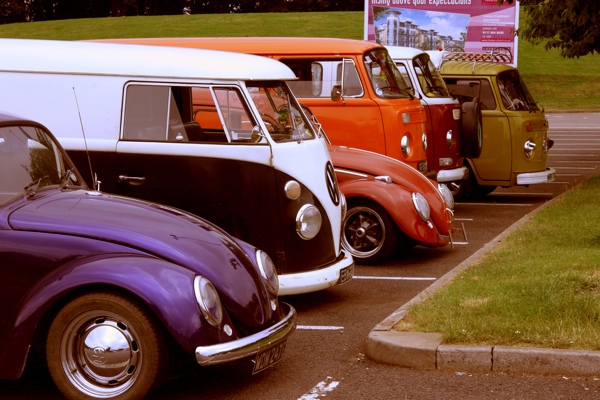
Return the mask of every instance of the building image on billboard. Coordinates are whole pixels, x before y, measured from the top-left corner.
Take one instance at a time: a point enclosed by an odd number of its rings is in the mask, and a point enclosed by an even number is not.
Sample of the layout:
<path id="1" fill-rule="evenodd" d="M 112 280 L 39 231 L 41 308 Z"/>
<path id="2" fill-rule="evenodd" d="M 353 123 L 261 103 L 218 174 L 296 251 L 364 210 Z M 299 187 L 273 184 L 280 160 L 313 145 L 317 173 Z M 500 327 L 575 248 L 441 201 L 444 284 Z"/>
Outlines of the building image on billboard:
<path id="1" fill-rule="evenodd" d="M 373 14 L 375 34 L 375 40 L 382 45 L 391 46 L 403 46 L 417 48 L 423 50 L 436 50 L 463 51 L 469 23 L 469 14 L 450 13 L 400 8 L 373 7 Z"/>

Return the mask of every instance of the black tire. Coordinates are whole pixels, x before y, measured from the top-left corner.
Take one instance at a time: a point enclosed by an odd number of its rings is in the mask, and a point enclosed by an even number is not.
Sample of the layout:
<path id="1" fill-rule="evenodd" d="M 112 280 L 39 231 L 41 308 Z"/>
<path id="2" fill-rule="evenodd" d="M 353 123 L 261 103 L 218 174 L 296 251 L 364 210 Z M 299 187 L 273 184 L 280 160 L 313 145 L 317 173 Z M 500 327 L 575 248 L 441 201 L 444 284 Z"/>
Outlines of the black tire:
<path id="1" fill-rule="evenodd" d="M 343 225 L 342 245 L 353 257 L 357 264 L 372 264 L 380 262 L 384 260 L 390 256 L 394 250 L 397 242 L 397 227 L 385 210 L 377 204 L 366 201 L 358 201 L 348 205 L 348 210 Z"/>
<path id="2" fill-rule="evenodd" d="M 466 102 L 462 104 L 462 111 L 460 135 L 459 135 L 461 146 L 461 155 L 466 158 L 478 158 L 481 154 L 483 142 L 481 104 L 477 98 L 474 98 L 472 102 Z"/>
<path id="3" fill-rule="evenodd" d="M 451 191 L 455 200 L 460 201 L 479 198 L 487 195 L 494 191 L 497 186 L 489 186 L 479 185 L 471 168 L 468 166 L 468 176 L 465 180 L 450 183 L 447 185 Z"/>
<path id="4" fill-rule="evenodd" d="M 146 310 L 136 302 L 118 294 L 106 292 L 99 292 L 84 295 L 73 300 L 64 306 L 59 312 L 51 325 L 48 336 L 46 354 L 49 371 L 57 387 L 67 399 L 87 399 L 94 398 L 128 400 L 141 399 L 161 384 L 168 374 L 169 358 L 165 337 L 162 328 Z"/>

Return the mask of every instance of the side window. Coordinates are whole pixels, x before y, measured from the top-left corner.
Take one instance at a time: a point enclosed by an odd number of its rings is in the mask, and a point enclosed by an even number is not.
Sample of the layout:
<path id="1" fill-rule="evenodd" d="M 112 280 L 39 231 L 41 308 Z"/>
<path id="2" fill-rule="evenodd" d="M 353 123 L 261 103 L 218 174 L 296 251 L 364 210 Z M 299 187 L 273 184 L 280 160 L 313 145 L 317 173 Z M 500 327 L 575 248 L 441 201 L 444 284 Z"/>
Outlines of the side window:
<path id="1" fill-rule="evenodd" d="M 496 103 L 492 89 L 488 80 L 486 79 L 466 79 L 446 78 L 446 84 L 452 94 L 458 98 L 461 103 L 471 101 L 475 97 L 479 95 L 483 110 L 491 110 L 496 109 Z"/>
<path id="2" fill-rule="evenodd" d="M 193 121 L 201 126 L 203 133 L 202 141 L 213 143 L 252 143 L 252 130 L 257 124 L 251 113 L 241 92 L 238 87 L 218 87 L 194 87 L 192 93 L 193 115 Z"/>
<path id="3" fill-rule="evenodd" d="M 226 87 L 174 86 L 144 85 L 134 84 L 127 87 L 123 132 L 123 140 L 171 142 L 175 143 L 186 142 L 225 143 L 246 142 L 250 140 L 252 127 L 256 125 L 238 88 Z"/>
<path id="4" fill-rule="evenodd" d="M 349 97 L 359 97 L 363 95 L 363 89 L 358 72 L 355 65 L 353 61 L 349 59 L 344 59 L 342 62 L 338 63 L 336 77 L 337 82 L 341 81 L 342 74 L 343 74 L 342 89 L 342 95 Z"/>
<path id="5" fill-rule="evenodd" d="M 287 59 L 283 58 L 279 60 L 288 66 L 295 74 L 300 79 L 287 83 L 297 98 L 329 98 L 334 85 L 342 85 L 344 91 L 342 94 L 347 97 L 357 97 L 363 95 L 363 88 L 355 65 L 353 61 L 349 59 L 313 59 L 309 58 L 305 59 Z M 342 80 L 342 72 L 344 76 Z"/>
<path id="6" fill-rule="evenodd" d="M 408 73 L 408 70 L 405 64 L 401 62 L 397 62 L 399 63 L 396 63 L 397 69 L 397 71 L 394 71 L 395 74 L 400 73 L 400 76 L 396 76 L 397 80 L 403 79 L 407 87 L 414 91 L 414 88 L 412 82 Z M 418 79 L 421 79 L 420 75 Z"/>
<path id="7" fill-rule="evenodd" d="M 125 111 L 123 133 L 123 139 L 127 140 L 146 141 L 166 141 L 167 135 L 167 121 L 170 90 L 169 86 L 129 85 L 126 91 L 126 96 Z"/>

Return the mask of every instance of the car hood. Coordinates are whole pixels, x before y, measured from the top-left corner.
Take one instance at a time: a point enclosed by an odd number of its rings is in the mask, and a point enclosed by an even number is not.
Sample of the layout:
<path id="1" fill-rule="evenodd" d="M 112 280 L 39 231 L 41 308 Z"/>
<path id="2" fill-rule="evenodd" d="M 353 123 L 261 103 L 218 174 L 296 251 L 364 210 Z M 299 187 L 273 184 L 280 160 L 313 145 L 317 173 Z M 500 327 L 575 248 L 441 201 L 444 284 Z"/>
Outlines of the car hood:
<path id="1" fill-rule="evenodd" d="M 453 216 L 437 188 L 437 183 L 428 178 L 411 166 L 393 158 L 373 152 L 342 146 L 329 145 L 329 151 L 335 169 L 344 169 L 373 176 L 389 176 L 394 184 L 401 186 L 410 193 L 417 192 L 422 194 L 430 205 L 431 218 L 442 234 L 446 235 L 452 227 Z"/>
<path id="2" fill-rule="evenodd" d="M 437 189 L 433 185 L 423 174 L 407 164 L 387 156 L 369 151 L 341 146 L 329 145 L 329 151 L 335 168 L 341 168 L 364 173 L 375 176 L 389 176 L 395 184 L 402 186 L 412 192 L 428 192 L 432 190 L 437 193 Z"/>
<path id="3" fill-rule="evenodd" d="M 217 289 L 224 305 L 234 318 L 249 327 L 264 323 L 271 318 L 270 299 L 265 284 L 256 267 L 237 242 L 218 227 L 196 216 L 177 209 L 145 201 L 81 190 L 64 192 L 40 193 L 32 200 L 24 200 L 25 204 L 11 213 L 8 222 L 13 229 L 61 234 L 88 238 L 131 248 L 134 253 L 146 253 L 187 268 L 209 279 Z"/>

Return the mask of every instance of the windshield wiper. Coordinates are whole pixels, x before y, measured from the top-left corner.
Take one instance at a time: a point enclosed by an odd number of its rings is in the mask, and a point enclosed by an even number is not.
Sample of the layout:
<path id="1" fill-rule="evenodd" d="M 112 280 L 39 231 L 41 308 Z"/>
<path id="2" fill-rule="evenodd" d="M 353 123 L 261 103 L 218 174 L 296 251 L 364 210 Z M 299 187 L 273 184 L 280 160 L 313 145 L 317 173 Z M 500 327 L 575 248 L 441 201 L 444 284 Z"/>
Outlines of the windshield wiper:
<path id="1" fill-rule="evenodd" d="M 35 195 L 40 184 L 42 180 L 49 177 L 50 176 L 46 175 L 41 177 L 35 181 L 31 182 L 31 183 L 24 187 L 24 189 L 26 193 L 26 198 L 29 199 Z"/>
<path id="2" fill-rule="evenodd" d="M 69 180 L 71 176 L 72 172 L 71 169 L 67 169 L 65 173 L 60 177 L 60 181 L 59 185 L 60 191 L 63 191 L 67 189 L 69 185 Z"/>

